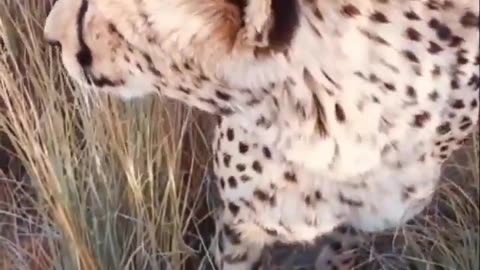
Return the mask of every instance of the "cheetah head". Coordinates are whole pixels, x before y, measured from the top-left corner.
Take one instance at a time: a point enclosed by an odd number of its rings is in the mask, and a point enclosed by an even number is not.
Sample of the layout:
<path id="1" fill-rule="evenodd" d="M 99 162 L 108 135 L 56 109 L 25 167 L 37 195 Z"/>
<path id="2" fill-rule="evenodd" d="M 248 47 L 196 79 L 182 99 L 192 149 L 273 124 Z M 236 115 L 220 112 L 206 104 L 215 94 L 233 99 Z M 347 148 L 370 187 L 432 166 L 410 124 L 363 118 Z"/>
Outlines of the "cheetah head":
<path id="1" fill-rule="evenodd" d="M 44 29 L 45 36 L 48 41 L 61 47 L 62 61 L 69 75 L 83 87 L 113 94 L 126 99 L 143 96 L 152 93 L 160 93 L 171 98 L 180 99 L 210 112 L 223 106 L 235 107 L 234 99 L 251 99 L 262 93 L 267 85 L 283 80 L 286 76 L 286 57 L 284 51 L 252 46 L 240 37 L 245 23 L 243 19 L 246 0 L 57 0 L 47 18 Z M 237 92 L 231 89 L 244 89 L 243 93 L 251 97 L 236 97 Z M 297 21 L 293 20 L 289 29 L 294 34 Z M 286 45 L 293 36 L 292 33 L 289 38 L 283 39 Z M 283 0 L 272 0 L 276 3 L 287 2 Z M 280 27 L 286 30 L 284 22 Z"/>

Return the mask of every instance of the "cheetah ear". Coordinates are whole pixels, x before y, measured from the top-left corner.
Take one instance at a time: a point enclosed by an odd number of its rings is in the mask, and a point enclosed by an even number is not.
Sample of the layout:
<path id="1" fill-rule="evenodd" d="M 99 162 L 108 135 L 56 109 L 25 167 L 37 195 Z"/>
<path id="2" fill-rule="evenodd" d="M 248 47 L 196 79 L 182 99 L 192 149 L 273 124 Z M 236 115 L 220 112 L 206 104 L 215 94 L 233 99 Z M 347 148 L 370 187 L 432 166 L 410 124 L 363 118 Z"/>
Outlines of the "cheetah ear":
<path id="1" fill-rule="evenodd" d="M 282 51 L 289 47 L 299 23 L 299 9 L 297 0 L 228 0 L 239 8 L 243 18 L 243 37 L 246 44 L 257 48 L 277 51 Z"/>

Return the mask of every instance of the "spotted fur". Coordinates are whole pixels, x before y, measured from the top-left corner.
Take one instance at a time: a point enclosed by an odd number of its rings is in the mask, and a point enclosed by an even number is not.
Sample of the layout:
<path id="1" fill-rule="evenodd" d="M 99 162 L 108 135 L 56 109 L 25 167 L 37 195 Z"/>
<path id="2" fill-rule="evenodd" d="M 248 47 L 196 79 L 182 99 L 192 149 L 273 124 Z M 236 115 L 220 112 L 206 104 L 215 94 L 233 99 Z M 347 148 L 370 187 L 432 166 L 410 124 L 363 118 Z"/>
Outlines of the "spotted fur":
<path id="1" fill-rule="evenodd" d="M 479 95 L 479 3 L 472 0 L 298 0 L 294 1 L 258 0 L 258 14 L 250 6 L 253 2 L 214 0 L 59 0 L 48 17 L 45 28 L 46 39 L 61 45 L 63 62 L 70 75 L 85 86 L 125 98 L 138 97 L 153 93 L 164 95 L 217 115 L 221 118 L 213 145 L 215 155 L 214 168 L 223 205 L 217 216 L 216 244 L 212 247 L 219 267 L 223 269 L 260 269 L 259 259 L 263 247 L 276 243 L 310 242 L 341 224 L 347 224 L 365 231 L 376 231 L 399 226 L 423 210 L 430 200 L 438 183 L 441 165 L 477 126 Z M 242 37 L 256 25 L 258 15 L 259 22 L 272 21 L 266 31 L 271 34 L 261 46 Z M 278 9 L 281 2 L 295 5 L 290 12 Z M 337 261 L 324 255 L 319 263 Z"/>

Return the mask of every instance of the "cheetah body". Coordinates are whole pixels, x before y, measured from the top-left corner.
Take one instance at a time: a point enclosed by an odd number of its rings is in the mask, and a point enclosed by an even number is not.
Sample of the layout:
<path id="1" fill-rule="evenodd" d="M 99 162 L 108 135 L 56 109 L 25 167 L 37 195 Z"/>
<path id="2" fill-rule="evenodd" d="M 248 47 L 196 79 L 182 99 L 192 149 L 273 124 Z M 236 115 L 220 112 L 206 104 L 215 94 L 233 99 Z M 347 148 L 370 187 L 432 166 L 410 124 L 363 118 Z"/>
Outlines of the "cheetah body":
<path id="1" fill-rule="evenodd" d="M 263 247 L 278 242 L 310 242 L 344 223 L 366 231 L 376 231 L 401 225 L 419 213 L 430 201 L 438 182 L 442 163 L 477 126 L 479 96 L 478 1 L 369 0 L 323 0 L 283 1 L 296 4 L 292 38 L 281 51 L 259 50 L 236 38 L 242 30 L 241 13 L 225 1 L 202 0 L 187 2 L 181 1 L 85 0 L 59 0 L 47 20 L 46 37 L 61 43 L 64 65 L 71 76 L 86 86 L 127 98 L 158 93 L 221 116 L 214 140 L 214 170 L 223 206 L 217 214 L 217 242 L 213 247 L 218 265 L 225 269 L 252 269 L 256 266 Z M 54 24 L 65 23 L 67 32 L 55 29 Z"/>

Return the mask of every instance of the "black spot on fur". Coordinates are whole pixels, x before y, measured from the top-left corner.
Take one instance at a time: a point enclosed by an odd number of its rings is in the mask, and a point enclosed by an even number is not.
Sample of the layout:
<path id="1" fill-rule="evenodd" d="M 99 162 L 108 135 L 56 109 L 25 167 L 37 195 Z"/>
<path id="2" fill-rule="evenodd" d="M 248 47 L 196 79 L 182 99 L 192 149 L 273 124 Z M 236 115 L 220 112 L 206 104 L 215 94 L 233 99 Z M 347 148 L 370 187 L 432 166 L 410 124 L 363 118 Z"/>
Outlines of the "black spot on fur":
<path id="1" fill-rule="evenodd" d="M 224 189 L 225 187 L 225 181 L 223 177 L 221 177 L 220 180 L 220 185 L 221 189 Z"/>
<path id="2" fill-rule="evenodd" d="M 438 126 L 436 130 L 438 134 L 443 135 L 444 135 L 451 131 L 451 127 L 449 122 L 446 122 L 444 123 L 439 126 Z"/>
<path id="3" fill-rule="evenodd" d="M 263 168 L 260 162 L 256 160 L 255 160 L 252 165 L 252 169 L 256 172 L 260 174 L 262 173 L 263 169 Z"/>
<path id="4" fill-rule="evenodd" d="M 452 35 L 451 31 L 449 27 L 439 22 L 438 20 L 439 19 L 433 18 L 429 21 L 428 26 L 436 30 L 437 36 L 440 40 L 448 40 L 451 36 Z"/>
<path id="5" fill-rule="evenodd" d="M 463 38 L 459 36 L 456 35 L 452 36 L 452 37 L 450 41 L 449 47 L 457 47 L 463 43 L 465 41 L 464 38 Z"/>
<path id="6" fill-rule="evenodd" d="M 278 236 L 278 232 L 274 229 L 266 228 L 264 228 L 265 232 L 269 235 L 273 237 Z"/>
<path id="7" fill-rule="evenodd" d="M 345 122 L 346 116 L 345 118 L 345 113 L 342 107 L 337 102 L 335 105 L 335 113 L 337 120 L 341 123 Z"/>
<path id="8" fill-rule="evenodd" d="M 409 95 L 409 97 L 414 99 L 415 97 L 416 99 L 416 92 L 415 88 L 411 86 L 407 86 L 406 93 L 408 97 Z"/>
<path id="9" fill-rule="evenodd" d="M 245 164 L 237 164 L 236 167 L 239 172 L 242 172 L 246 170 L 246 168 Z"/>
<path id="10" fill-rule="evenodd" d="M 464 27 L 469 28 L 478 27 L 479 25 L 479 19 L 478 15 L 477 15 L 471 11 L 468 11 L 461 17 L 460 22 Z"/>
<path id="11" fill-rule="evenodd" d="M 420 128 L 424 127 L 425 124 L 430 118 L 431 117 L 429 113 L 425 111 L 422 112 L 418 114 L 414 115 L 414 121 L 413 123 L 414 127 Z"/>
<path id="12" fill-rule="evenodd" d="M 428 23 L 429 27 L 434 28 L 432 29 L 437 29 L 440 25 L 440 23 L 436 18 L 432 18 Z"/>
<path id="13" fill-rule="evenodd" d="M 323 70 L 322 69 L 322 73 L 327 80 L 334 85 L 337 89 L 341 88 L 336 81 L 335 81 Z"/>
<path id="14" fill-rule="evenodd" d="M 325 109 L 323 105 L 316 94 L 315 95 L 315 91 L 318 91 L 317 87 L 319 86 L 318 83 L 310 72 L 306 69 L 304 69 L 303 74 L 304 79 L 308 87 L 309 87 L 312 92 L 314 105 L 316 109 L 317 118 L 316 121 L 316 128 L 320 135 L 324 136 L 327 134 L 326 125 Z"/>
<path id="15" fill-rule="evenodd" d="M 438 10 L 440 7 L 440 3 L 438 1 L 434 0 L 430 0 L 425 3 L 425 4 L 429 9 L 434 10 Z"/>
<path id="16" fill-rule="evenodd" d="M 244 174 L 240 176 L 241 181 L 243 182 L 247 182 L 251 180 L 252 179 L 249 175 L 245 174 Z"/>
<path id="17" fill-rule="evenodd" d="M 470 104 L 471 109 L 475 109 L 478 105 L 478 103 L 477 99 L 473 99 Z"/>
<path id="18" fill-rule="evenodd" d="M 406 29 L 406 35 L 410 40 L 415 41 L 420 41 L 422 36 L 417 30 L 411 27 L 410 27 Z"/>
<path id="19" fill-rule="evenodd" d="M 314 14 L 317 18 L 318 20 L 323 21 L 324 19 L 323 15 L 317 6 L 314 10 Z"/>
<path id="20" fill-rule="evenodd" d="M 458 89 L 460 88 L 458 80 L 454 78 L 454 79 L 451 80 L 450 85 L 450 86 L 453 90 Z"/>
<path id="21" fill-rule="evenodd" d="M 304 200 L 306 205 L 309 206 L 311 205 L 311 196 L 307 195 L 308 196 L 305 196 Z"/>
<path id="22" fill-rule="evenodd" d="M 480 77 L 476 74 L 472 74 L 472 75 L 469 79 L 467 83 L 467 85 L 473 87 L 474 89 L 475 90 L 479 88 L 480 86 Z"/>
<path id="23" fill-rule="evenodd" d="M 342 5 L 341 12 L 342 14 L 347 17 L 354 17 L 361 14 L 360 10 L 357 7 L 350 3 L 351 4 L 347 4 L 343 6 Z"/>
<path id="24" fill-rule="evenodd" d="M 228 225 L 225 224 L 223 228 L 223 231 L 226 237 L 232 245 L 237 245 L 241 243 L 240 235 L 241 237 L 240 233 L 233 229 Z"/>
<path id="25" fill-rule="evenodd" d="M 234 133 L 233 129 L 229 128 L 227 130 L 227 138 L 229 141 L 233 141 L 234 137 Z"/>
<path id="26" fill-rule="evenodd" d="M 348 205 L 352 207 L 361 207 L 365 204 L 361 201 L 356 201 L 352 199 L 345 197 L 345 195 L 344 194 L 340 192 L 338 195 L 338 196 L 340 203 Z"/>
<path id="27" fill-rule="evenodd" d="M 271 156 L 271 152 L 268 147 L 264 146 L 262 149 L 263 154 L 267 159 L 271 159 L 272 155 Z"/>
<path id="28" fill-rule="evenodd" d="M 405 17 L 410 20 L 420 20 L 420 17 L 413 11 L 408 11 L 404 13 Z"/>
<path id="29" fill-rule="evenodd" d="M 373 22 L 382 23 L 388 23 L 389 21 L 387 17 L 382 13 L 378 11 L 375 11 L 370 17 L 370 18 Z"/>
<path id="30" fill-rule="evenodd" d="M 369 80 L 374 83 L 378 82 L 379 80 L 378 76 L 376 74 L 372 73 L 369 75 Z"/>
<path id="31" fill-rule="evenodd" d="M 435 64 L 431 72 L 432 76 L 433 77 L 437 77 L 441 75 L 441 70 L 440 66 L 436 65 Z"/>
<path id="32" fill-rule="evenodd" d="M 429 43 L 428 53 L 429 51 L 432 54 L 437 54 L 437 53 L 442 51 L 444 49 L 435 42 L 431 41 Z"/>
<path id="33" fill-rule="evenodd" d="M 296 176 L 294 172 L 293 172 L 288 171 L 284 173 L 284 177 L 287 181 L 292 182 L 297 182 L 297 180 Z"/>
<path id="34" fill-rule="evenodd" d="M 369 39 L 373 41 L 383 45 L 390 46 L 390 43 L 383 38 L 379 36 L 379 35 L 372 32 L 370 32 L 364 29 L 360 29 L 360 32 L 364 35 Z"/>
<path id="35" fill-rule="evenodd" d="M 249 148 L 248 144 L 242 143 L 244 142 L 239 142 L 239 151 L 241 154 L 245 154 L 249 149 Z"/>
<path id="36" fill-rule="evenodd" d="M 391 91 L 395 91 L 396 89 L 395 85 L 391 83 L 384 83 L 385 88 Z"/>
<path id="37" fill-rule="evenodd" d="M 468 63 L 469 62 L 468 58 L 465 57 L 461 54 L 457 54 L 457 63 L 460 65 L 464 65 Z"/>
<path id="38" fill-rule="evenodd" d="M 229 101 L 231 97 L 230 95 L 219 90 L 216 90 L 215 93 L 216 97 L 220 99 L 220 100 Z"/>
<path id="39" fill-rule="evenodd" d="M 163 74 L 157 69 L 152 65 L 149 65 L 148 68 L 152 74 L 158 77 L 163 77 Z"/>
<path id="40" fill-rule="evenodd" d="M 437 30 L 437 37 L 441 40 L 448 40 L 451 36 L 451 31 L 449 27 L 445 25 L 442 24 Z"/>
<path id="41" fill-rule="evenodd" d="M 254 195 L 258 200 L 263 202 L 268 201 L 270 197 L 269 197 L 267 193 L 259 189 L 256 189 L 253 194 L 254 194 Z"/>
<path id="42" fill-rule="evenodd" d="M 235 216 L 239 213 L 240 207 L 234 203 L 233 202 L 229 202 L 231 203 L 228 203 L 228 208 L 234 217 Z"/>
<path id="43" fill-rule="evenodd" d="M 185 87 L 181 86 L 179 86 L 178 89 L 180 91 L 186 94 L 186 95 L 190 95 L 191 91 L 191 90 Z"/>
<path id="44" fill-rule="evenodd" d="M 227 169 L 230 165 L 231 160 L 232 156 L 228 154 L 225 153 L 223 156 L 223 161 L 226 168 L 227 166 Z"/>
<path id="45" fill-rule="evenodd" d="M 237 186 L 237 181 L 234 176 L 230 176 L 227 180 L 230 187 L 231 188 L 236 188 Z"/>
<path id="46" fill-rule="evenodd" d="M 413 52 L 409 50 L 405 50 L 403 53 L 406 58 L 410 61 L 415 63 L 419 63 L 419 61 L 417 57 Z"/>
<path id="47" fill-rule="evenodd" d="M 323 105 L 320 101 L 317 95 L 313 94 L 313 100 L 317 111 L 316 128 L 320 135 L 322 136 L 326 136 L 327 132 L 326 125 L 326 117 L 325 110 Z"/>
<path id="48" fill-rule="evenodd" d="M 465 108 L 465 104 L 464 104 L 463 100 L 459 99 L 454 100 L 451 104 L 451 107 L 455 109 L 461 109 Z"/>
<path id="49" fill-rule="evenodd" d="M 147 64 L 151 65 L 149 64 L 153 64 L 153 61 L 150 55 L 144 52 L 145 53 L 142 53 L 143 58 L 144 58 L 147 63 Z"/>
<path id="50" fill-rule="evenodd" d="M 402 197 L 403 201 L 405 201 L 409 199 L 413 193 L 415 193 L 416 190 L 414 186 L 408 186 L 404 187 L 404 188 L 402 192 Z"/>
<path id="51" fill-rule="evenodd" d="M 214 99 L 210 98 L 206 98 L 200 97 L 199 100 L 203 102 L 205 102 L 213 106 L 217 106 L 217 102 Z M 190 94 L 191 90 L 191 89 L 184 87 L 180 86 L 179 89 L 180 91 L 185 93 L 189 92 Z M 188 91 L 184 91 L 185 89 Z M 183 87 L 183 90 L 182 89 Z"/>
<path id="52" fill-rule="evenodd" d="M 468 117 L 466 116 L 465 115 L 461 121 L 461 124 L 459 128 L 461 131 L 465 131 L 470 128 L 473 124 L 471 119 Z"/>
<path id="53" fill-rule="evenodd" d="M 272 124 L 266 117 L 262 115 L 261 117 L 256 120 L 256 125 L 259 127 L 270 128 Z"/>

